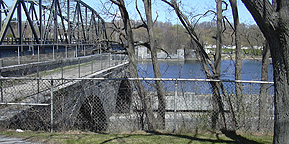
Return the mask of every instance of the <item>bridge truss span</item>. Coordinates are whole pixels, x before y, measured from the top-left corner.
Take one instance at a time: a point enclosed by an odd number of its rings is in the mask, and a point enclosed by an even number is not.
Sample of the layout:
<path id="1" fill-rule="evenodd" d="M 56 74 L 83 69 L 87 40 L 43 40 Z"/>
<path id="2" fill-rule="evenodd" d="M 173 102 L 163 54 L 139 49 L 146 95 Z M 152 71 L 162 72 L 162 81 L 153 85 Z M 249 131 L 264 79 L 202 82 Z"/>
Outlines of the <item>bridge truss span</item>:
<path id="1" fill-rule="evenodd" d="M 39 46 L 43 49 L 48 46 L 68 46 L 74 46 L 83 45 L 87 47 L 93 47 L 102 45 L 101 41 L 107 39 L 105 22 L 95 10 L 81 0 L 52 0 L 48 2 L 41 0 L 14 0 L 11 6 L 9 6 L 3 1 L 0 2 L 0 48 L 11 46 L 26 46 L 30 45 Z M 23 52 L 24 48 L 21 48 L 21 52 Z"/>

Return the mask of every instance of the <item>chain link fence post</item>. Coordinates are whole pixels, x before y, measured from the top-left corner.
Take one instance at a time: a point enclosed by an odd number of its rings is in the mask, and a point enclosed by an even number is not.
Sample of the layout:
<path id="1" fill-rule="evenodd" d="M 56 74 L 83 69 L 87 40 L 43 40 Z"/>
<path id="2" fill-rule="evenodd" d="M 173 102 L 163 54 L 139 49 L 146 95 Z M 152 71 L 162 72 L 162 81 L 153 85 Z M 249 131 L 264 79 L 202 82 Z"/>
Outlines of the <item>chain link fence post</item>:
<path id="1" fill-rule="evenodd" d="M 37 49 L 38 50 L 37 55 L 37 60 L 39 63 L 40 59 L 40 46 L 38 46 Z"/>
<path id="2" fill-rule="evenodd" d="M 118 60 L 117 56 L 119 56 L 114 54 L 113 58 L 114 56 L 114 64 L 115 66 L 118 65 Z"/>
<path id="3" fill-rule="evenodd" d="M 4 60 L 2 59 L 0 59 L 0 67 L 4 67 Z"/>
<path id="4" fill-rule="evenodd" d="M 78 45 L 76 45 L 75 52 L 75 57 L 78 57 L 77 51 L 78 49 Z"/>
<path id="5" fill-rule="evenodd" d="M 55 54 L 55 50 L 54 49 L 55 49 L 53 44 L 53 50 L 52 56 L 52 60 L 55 60 L 55 55 L 54 57 Z"/>
<path id="6" fill-rule="evenodd" d="M 103 58 L 102 53 L 100 56 L 101 68 L 100 70 L 104 69 L 103 68 L 103 61 L 102 63 Z"/>
<path id="7" fill-rule="evenodd" d="M 80 58 L 78 58 L 78 77 L 80 78 L 81 77 L 80 70 Z"/>
<path id="8" fill-rule="evenodd" d="M 86 50 L 85 45 L 81 45 L 83 46 L 84 56 L 86 56 Z"/>
<path id="9" fill-rule="evenodd" d="M 20 65 L 20 50 L 19 45 L 17 50 L 18 56 L 18 65 Z"/>
<path id="10" fill-rule="evenodd" d="M 109 58 L 109 63 L 108 67 L 112 66 L 111 65 L 111 54 L 109 52 L 108 60 Z"/>
<path id="11" fill-rule="evenodd" d="M 64 70 L 63 65 L 64 67 L 63 59 L 60 60 L 61 64 L 61 77 L 63 83 L 64 74 Z"/>
<path id="12" fill-rule="evenodd" d="M 4 102 L 4 98 L 3 98 L 3 81 L 2 78 L 0 79 L 0 86 L 1 86 L 1 102 Z M 2 76 L 1 76 L 2 77 Z"/>
<path id="13" fill-rule="evenodd" d="M 53 80 L 51 76 L 51 96 L 50 101 L 51 99 L 51 105 L 50 103 L 51 107 L 51 133 L 53 133 L 53 123 L 54 125 L 53 116 Z"/>
<path id="14" fill-rule="evenodd" d="M 178 86 L 177 82 L 178 82 L 176 79 L 175 84 L 175 88 L 174 93 L 175 91 L 174 98 L 174 124 L 173 133 L 176 133 L 176 116 L 177 112 L 176 114 L 177 105 L 176 101 L 178 93 Z"/>
<path id="15" fill-rule="evenodd" d="M 93 72 L 93 68 L 94 60 L 94 56 L 91 56 L 92 61 L 91 62 L 91 75 Z"/>
<path id="16" fill-rule="evenodd" d="M 39 70 L 39 62 L 37 65 L 37 103 L 39 99 L 40 87 L 40 81 L 39 77 L 40 79 Z"/>
<path id="17" fill-rule="evenodd" d="M 65 49 L 65 57 L 67 60 L 68 56 L 68 46 L 66 44 Z"/>

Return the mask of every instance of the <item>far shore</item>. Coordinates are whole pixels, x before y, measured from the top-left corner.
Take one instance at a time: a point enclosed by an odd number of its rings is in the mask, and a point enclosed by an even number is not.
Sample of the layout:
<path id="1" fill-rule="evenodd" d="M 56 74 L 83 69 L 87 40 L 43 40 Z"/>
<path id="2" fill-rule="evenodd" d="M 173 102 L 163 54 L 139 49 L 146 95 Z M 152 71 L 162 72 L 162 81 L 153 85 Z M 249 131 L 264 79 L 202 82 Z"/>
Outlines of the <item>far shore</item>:
<path id="1" fill-rule="evenodd" d="M 169 58 L 158 58 L 158 61 L 183 61 L 194 60 L 198 60 L 198 58 L 189 58 L 181 59 L 171 58 L 167 57 Z M 250 56 L 246 55 L 248 56 L 242 56 L 241 60 L 262 60 L 262 56 Z M 235 60 L 235 56 L 232 56 L 223 54 L 222 56 L 222 60 Z M 146 58 L 148 59 L 138 59 L 138 61 L 151 61 L 151 58 Z M 211 55 L 208 57 L 212 60 L 214 59 L 213 55 Z M 270 58 L 269 58 L 270 60 L 272 59 Z"/>

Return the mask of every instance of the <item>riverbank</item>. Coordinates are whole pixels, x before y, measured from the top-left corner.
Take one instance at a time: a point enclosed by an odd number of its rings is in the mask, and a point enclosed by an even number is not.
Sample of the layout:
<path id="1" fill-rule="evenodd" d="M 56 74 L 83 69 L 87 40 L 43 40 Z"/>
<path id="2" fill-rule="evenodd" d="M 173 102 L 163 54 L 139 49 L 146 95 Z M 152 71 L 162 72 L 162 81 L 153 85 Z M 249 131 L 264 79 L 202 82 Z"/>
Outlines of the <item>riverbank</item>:
<path id="1" fill-rule="evenodd" d="M 162 62 L 165 61 L 186 61 L 195 60 L 199 60 L 199 59 L 195 57 L 196 58 L 187 58 L 181 59 L 166 57 L 168 58 L 158 58 L 158 61 Z M 255 56 L 249 55 L 245 55 L 241 57 L 241 60 L 262 60 L 262 56 Z M 235 60 L 235 55 L 223 54 L 222 55 L 222 60 Z M 151 58 L 147 58 L 145 59 L 138 59 L 138 62 L 145 61 L 143 62 L 151 61 Z M 209 55 L 209 57 L 212 61 L 214 59 L 214 55 Z"/>

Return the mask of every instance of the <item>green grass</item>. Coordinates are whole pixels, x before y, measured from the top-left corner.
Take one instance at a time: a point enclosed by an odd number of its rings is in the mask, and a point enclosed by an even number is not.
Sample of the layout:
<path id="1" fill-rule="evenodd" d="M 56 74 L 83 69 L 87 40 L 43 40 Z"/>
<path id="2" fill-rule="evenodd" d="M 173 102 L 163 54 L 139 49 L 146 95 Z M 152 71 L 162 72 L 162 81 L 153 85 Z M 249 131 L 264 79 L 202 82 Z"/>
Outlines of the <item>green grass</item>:
<path id="1" fill-rule="evenodd" d="M 175 134 L 171 133 L 161 133 L 157 132 L 153 133 L 138 132 L 126 134 L 103 134 L 84 132 L 75 131 L 62 133 L 56 133 L 36 132 L 26 131 L 22 133 L 17 133 L 14 131 L 8 131 L 0 131 L 0 135 L 5 135 L 11 137 L 19 137 L 29 141 L 35 142 L 52 143 L 70 144 L 95 143 L 114 143 L 118 144 L 123 143 L 133 143 L 152 144 L 150 143 L 159 144 L 179 144 L 183 143 L 188 144 L 188 143 L 197 144 L 212 144 L 237 143 L 236 140 L 231 139 L 220 133 L 213 133 L 209 132 L 195 133 Z M 273 138 L 269 135 L 263 135 L 245 134 L 241 136 L 246 139 L 250 142 L 255 142 L 263 144 L 272 143 Z"/>

